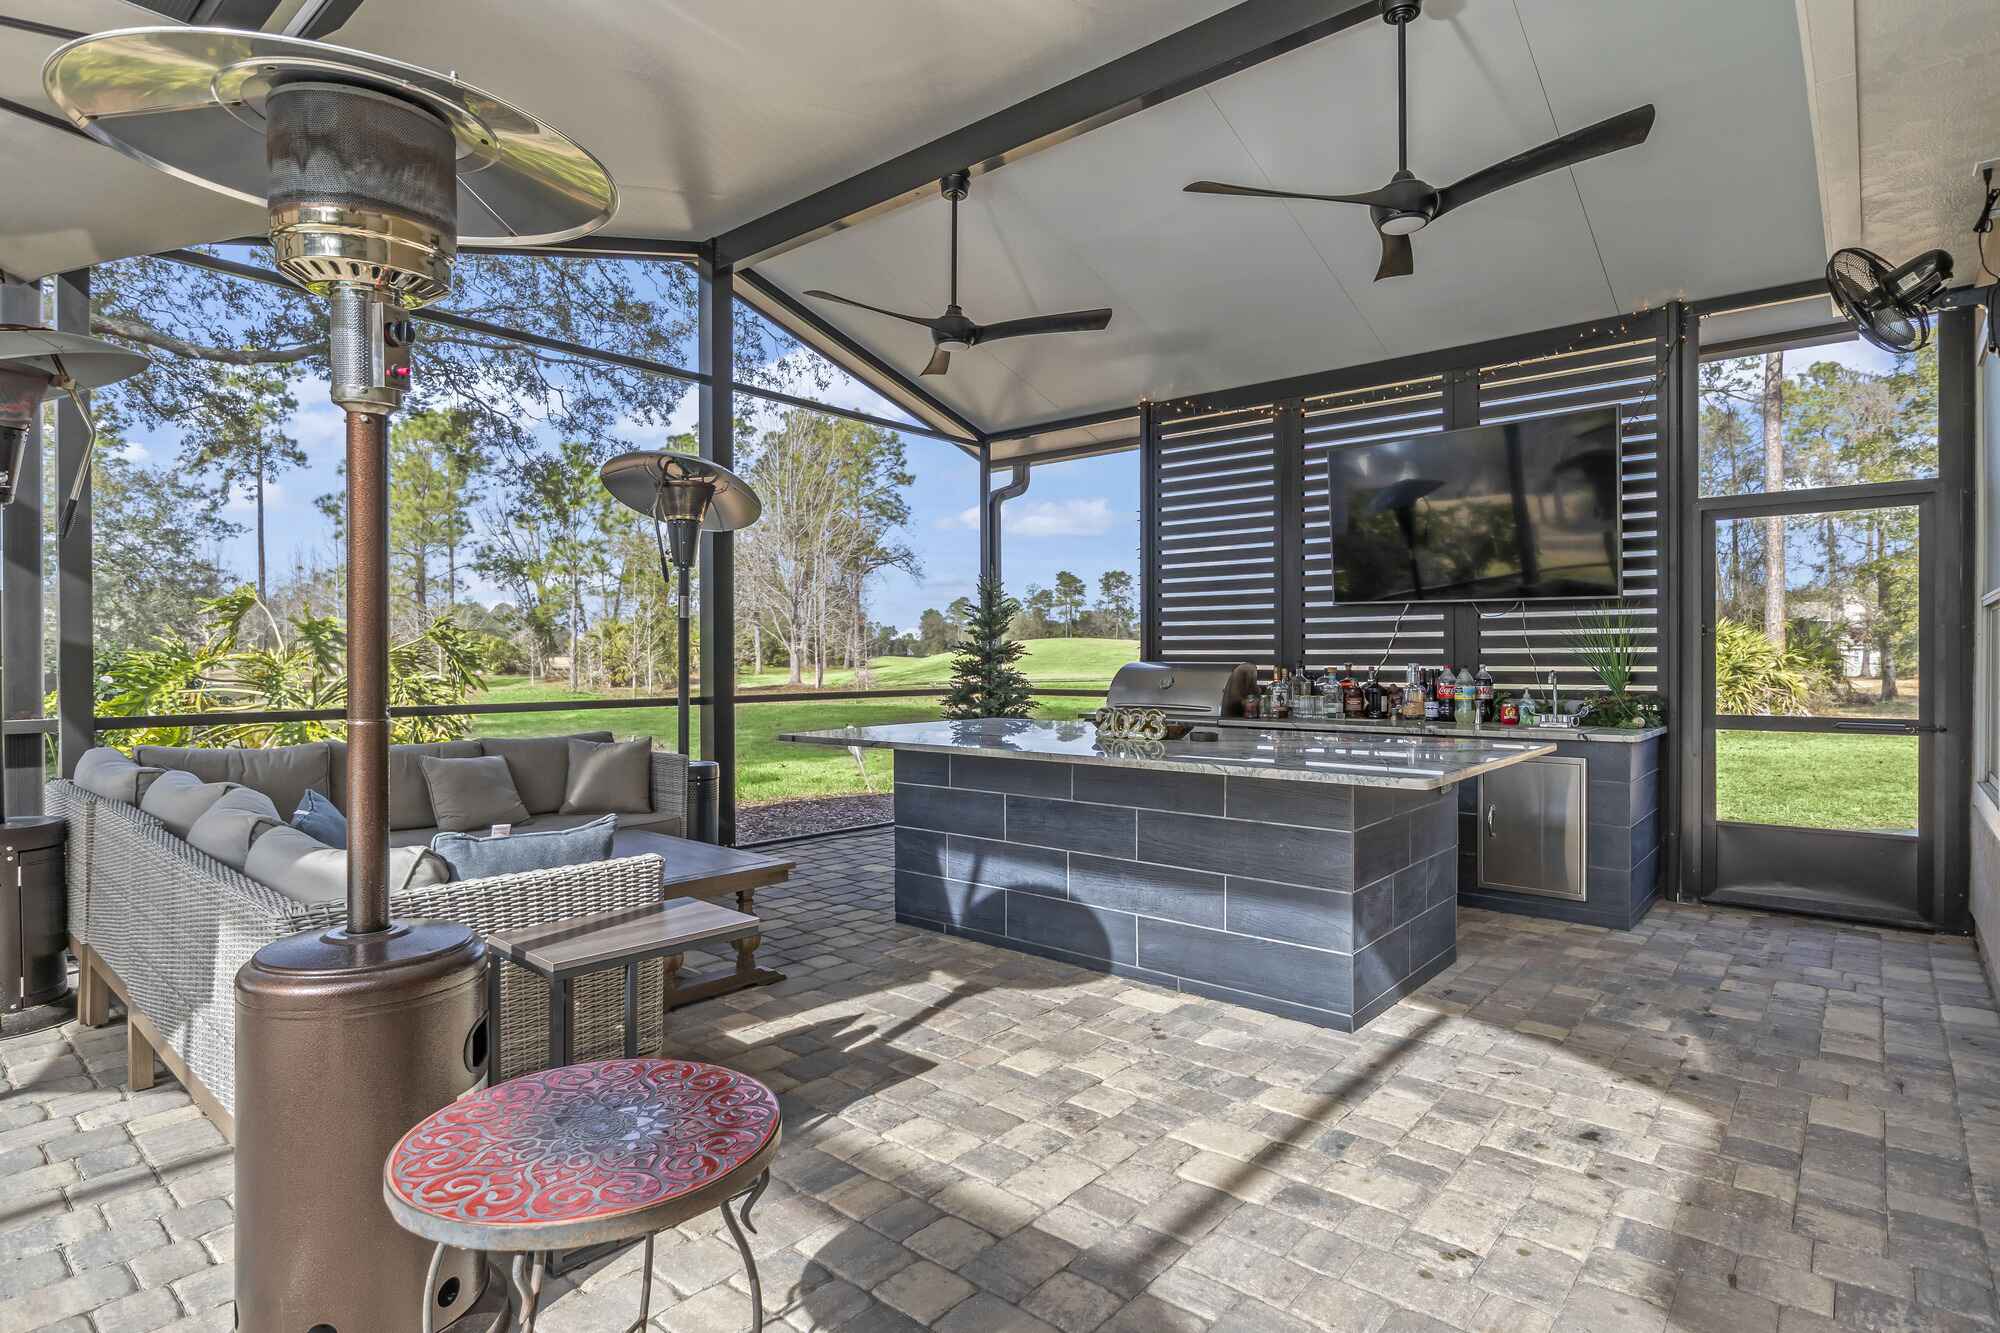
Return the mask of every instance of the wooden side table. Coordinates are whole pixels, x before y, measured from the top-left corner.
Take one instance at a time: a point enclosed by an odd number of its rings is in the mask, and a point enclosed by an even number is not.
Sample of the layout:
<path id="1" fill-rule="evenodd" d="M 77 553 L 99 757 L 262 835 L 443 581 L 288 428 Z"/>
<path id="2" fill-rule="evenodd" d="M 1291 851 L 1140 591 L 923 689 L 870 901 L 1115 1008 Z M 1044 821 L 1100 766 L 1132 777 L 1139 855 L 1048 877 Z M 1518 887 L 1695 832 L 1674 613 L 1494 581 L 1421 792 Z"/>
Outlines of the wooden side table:
<path id="1" fill-rule="evenodd" d="M 778 857 L 705 843 L 643 829 L 629 829 L 614 833 L 613 856 L 621 857 L 652 853 L 661 857 L 663 897 L 688 897 L 716 901 L 733 898 L 737 911 L 755 915 L 755 890 L 782 884 L 796 864 Z M 703 975 L 679 979 L 666 1004 L 669 1009 L 748 988 L 783 981 L 785 974 L 759 965 L 756 954 L 762 938 L 755 934 L 735 941 L 737 956 L 734 966 L 718 967 Z"/>
<path id="2" fill-rule="evenodd" d="M 703 1062 L 644 1059 L 599 1061 L 544 1070 L 468 1095 L 425 1118 L 400 1140 L 384 1162 L 384 1201 L 399 1226 L 436 1244 L 431 1282 L 448 1248 L 512 1255 L 509 1301 L 513 1329 L 533 1333 L 551 1251 L 645 1238 L 639 1317 L 625 1333 L 641 1333 L 649 1321 L 654 1235 L 713 1208 L 719 1210 L 744 1262 L 753 1306 L 753 1333 L 763 1328 L 760 1279 L 744 1233 L 782 1138 L 781 1112 L 775 1094 L 753 1077 Z M 421 1328 L 432 1333 L 434 1312 L 427 1282 Z M 741 1225 L 729 1204 L 741 1196 Z"/>
<path id="3" fill-rule="evenodd" d="M 673 982 L 679 971 L 679 958 L 692 948 L 756 938 L 762 926 L 757 917 L 691 898 L 584 916 L 490 935 L 486 940 L 489 953 L 489 1013 L 501 1013 L 500 968 L 511 962 L 545 979 L 549 985 L 549 1065 L 568 1065 L 572 1059 L 572 988 L 577 977 L 617 967 L 624 969 L 624 1055 L 638 1056 L 638 965 L 655 958 L 667 958 L 668 1008 L 674 1007 Z M 501 1041 L 489 1041 L 489 1077 L 497 1072 Z"/>

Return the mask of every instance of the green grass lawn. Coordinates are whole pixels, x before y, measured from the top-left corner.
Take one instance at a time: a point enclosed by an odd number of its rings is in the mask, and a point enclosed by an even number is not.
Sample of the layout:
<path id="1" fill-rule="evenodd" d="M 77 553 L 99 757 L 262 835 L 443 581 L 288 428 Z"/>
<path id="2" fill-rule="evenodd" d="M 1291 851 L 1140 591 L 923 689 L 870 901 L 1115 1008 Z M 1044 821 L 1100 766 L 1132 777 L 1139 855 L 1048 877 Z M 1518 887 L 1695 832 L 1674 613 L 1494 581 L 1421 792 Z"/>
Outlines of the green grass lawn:
<path id="1" fill-rule="evenodd" d="M 1799 827 L 1907 831 L 1918 827 L 1917 736 L 1865 736 L 1739 731 L 1716 733 L 1716 803 L 1718 819 Z"/>
<path id="2" fill-rule="evenodd" d="M 1139 657 L 1137 640 L 1097 638 L 1059 638 L 1025 641 L 1026 651 L 1019 665 L 1035 684 L 1056 688 L 1104 688 L 1117 668 Z M 952 653 L 921 657 L 880 657 L 871 661 L 872 688 L 945 687 L 951 675 Z M 738 678 L 739 689 L 785 689 L 789 674 L 781 663 L 759 674 L 741 673 Z M 853 688 L 854 671 L 844 669 L 828 671 L 826 688 Z M 809 669 L 804 675 L 809 684 L 811 678 Z"/>
<path id="3" fill-rule="evenodd" d="M 891 790 L 891 756 L 888 751 L 864 750 L 861 767 L 846 749 L 786 743 L 775 739 L 780 732 L 937 719 L 939 701 L 929 698 L 740 703 L 736 711 L 739 802 L 746 804 L 797 797 L 840 795 Z M 472 735 L 526 736 L 609 730 L 622 739 L 646 736 L 668 749 L 676 743 L 676 711 L 670 707 L 644 707 L 627 709 L 575 710 L 475 716 Z M 532 685 L 517 679 L 496 684 L 480 698 L 483 703 L 573 698 L 560 688 Z M 1045 700 L 1037 718 L 1072 719 L 1101 702 L 1088 698 L 1066 697 Z M 696 708 L 691 719 L 692 750 L 699 754 L 700 712 Z"/>

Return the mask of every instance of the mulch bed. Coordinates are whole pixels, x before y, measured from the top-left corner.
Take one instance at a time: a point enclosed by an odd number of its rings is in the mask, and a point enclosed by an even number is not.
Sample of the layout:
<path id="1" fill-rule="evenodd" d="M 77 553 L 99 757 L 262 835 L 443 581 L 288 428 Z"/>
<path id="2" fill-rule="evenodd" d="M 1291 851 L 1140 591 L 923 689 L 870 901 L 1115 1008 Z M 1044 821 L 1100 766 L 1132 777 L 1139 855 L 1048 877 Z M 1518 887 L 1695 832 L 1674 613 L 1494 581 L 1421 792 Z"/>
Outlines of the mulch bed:
<path id="1" fill-rule="evenodd" d="M 737 844 L 743 845 L 759 841 L 836 831 L 844 828 L 887 822 L 893 818 L 893 794 L 881 793 L 830 797 L 800 798 L 740 806 L 737 815 Z"/>

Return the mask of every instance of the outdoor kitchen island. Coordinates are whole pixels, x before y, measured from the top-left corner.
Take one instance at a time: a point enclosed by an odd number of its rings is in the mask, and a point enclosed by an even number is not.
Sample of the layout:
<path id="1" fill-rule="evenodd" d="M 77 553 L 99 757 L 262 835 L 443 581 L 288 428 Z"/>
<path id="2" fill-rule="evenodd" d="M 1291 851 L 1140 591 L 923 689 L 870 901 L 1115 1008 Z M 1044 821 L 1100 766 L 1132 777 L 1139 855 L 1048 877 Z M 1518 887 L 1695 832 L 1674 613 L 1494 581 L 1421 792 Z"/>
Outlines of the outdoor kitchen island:
<path id="1" fill-rule="evenodd" d="M 1196 727 L 1183 741 L 1100 740 L 1090 723 L 990 719 L 857 727 L 781 734 L 787 742 L 895 750 L 895 901 L 898 920 L 1345 1030 L 1357 1028 L 1455 961 L 1459 782 L 1554 752 L 1552 744 L 1463 738 L 1338 736 Z"/>

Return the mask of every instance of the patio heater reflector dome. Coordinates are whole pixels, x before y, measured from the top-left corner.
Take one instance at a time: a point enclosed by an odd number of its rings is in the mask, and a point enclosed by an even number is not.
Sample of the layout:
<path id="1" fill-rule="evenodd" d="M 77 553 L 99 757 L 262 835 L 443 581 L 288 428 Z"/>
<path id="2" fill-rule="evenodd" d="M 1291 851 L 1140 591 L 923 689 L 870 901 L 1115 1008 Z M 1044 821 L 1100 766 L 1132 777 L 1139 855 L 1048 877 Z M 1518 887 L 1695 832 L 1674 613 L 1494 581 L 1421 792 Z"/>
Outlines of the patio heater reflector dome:
<path id="1" fill-rule="evenodd" d="M 671 584 L 678 580 L 677 603 L 678 635 L 677 684 L 678 745 L 683 756 L 689 752 L 688 678 L 690 601 L 689 572 L 695 560 L 699 532 L 725 532 L 750 527 L 761 515 L 761 501 L 752 488 L 727 468 L 697 456 L 663 451 L 638 451 L 617 456 L 602 465 L 601 479 L 616 501 L 653 519 L 663 578 Z"/>
<path id="2" fill-rule="evenodd" d="M 243 1329 L 413 1330 L 464 1312 L 483 1277 L 474 1256 L 431 1264 L 428 1246 L 395 1225 L 381 1199 L 380 1167 L 402 1131 L 490 1074 L 486 1056 L 499 1046 L 498 1015 L 485 1013 L 484 945 L 461 924 L 390 920 L 388 878 L 388 420 L 411 383 L 409 310 L 446 296 L 459 243 L 535 245 L 590 233 L 611 215 L 617 196 L 609 175 L 591 154 L 533 117 L 456 78 L 371 54 L 283 36 L 221 28 L 151 27 L 100 33 L 58 47 L 42 68 L 52 101 L 89 136 L 174 176 L 267 208 L 275 264 L 290 279 L 328 301 L 329 395 L 347 414 L 347 918 L 344 928 L 308 932 L 265 945 L 237 974 L 237 1315 Z"/>
<path id="3" fill-rule="evenodd" d="M 78 409 L 94 442 L 95 431 L 80 392 L 112 383 L 146 369 L 146 357 L 94 338 L 27 325 L 0 325 L 0 471 L 0 504 L 12 503 L 29 431 L 44 399 L 67 392 Z M 66 534 L 68 507 L 62 526 Z"/>

